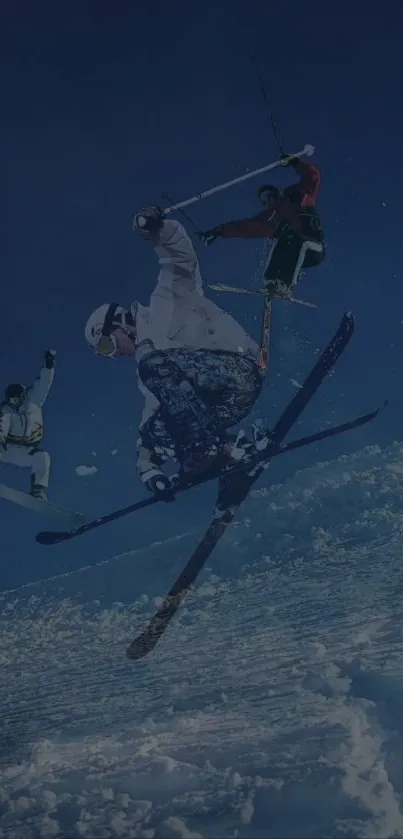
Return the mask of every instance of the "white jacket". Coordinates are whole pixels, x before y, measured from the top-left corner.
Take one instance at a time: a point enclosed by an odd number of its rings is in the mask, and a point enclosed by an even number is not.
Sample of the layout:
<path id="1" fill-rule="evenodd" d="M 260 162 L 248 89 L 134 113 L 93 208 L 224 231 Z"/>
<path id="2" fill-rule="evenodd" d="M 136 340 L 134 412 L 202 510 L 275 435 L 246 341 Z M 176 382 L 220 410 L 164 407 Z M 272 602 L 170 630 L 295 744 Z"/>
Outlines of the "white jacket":
<path id="1" fill-rule="evenodd" d="M 163 350 L 176 347 L 186 347 L 194 349 L 225 350 L 249 354 L 256 358 L 258 353 L 258 346 L 236 320 L 204 296 L 197 256 L 192 243 L 183 226 L 175 220 L 165 220 L 158 237 L 151 239 L 160 265 L 160 271 L 155 289 L 151 296 L 149 308 L 136 304 L 132 311 L 136 321 L 138 348 L 136 354 L 137 361 L 150 349 L 150 341 L 155 349 Z M 140 429 L 159 406 L 157 399 L 139 382 L 139 387 L 145 398 L 145 402 Z"/>
<path id="2" fill-rule="evenodd" d="M 54 377 L 54 370 L 43 367 L 33 385 L 27 389 L 24 399 L 20 407 L 16 407 L 7 403 L 1 403 L 0 408 L 0 442 L 19 445 L 38 445 L 43 437 L 43 422 L 42 407 L 49 393 Z"/>

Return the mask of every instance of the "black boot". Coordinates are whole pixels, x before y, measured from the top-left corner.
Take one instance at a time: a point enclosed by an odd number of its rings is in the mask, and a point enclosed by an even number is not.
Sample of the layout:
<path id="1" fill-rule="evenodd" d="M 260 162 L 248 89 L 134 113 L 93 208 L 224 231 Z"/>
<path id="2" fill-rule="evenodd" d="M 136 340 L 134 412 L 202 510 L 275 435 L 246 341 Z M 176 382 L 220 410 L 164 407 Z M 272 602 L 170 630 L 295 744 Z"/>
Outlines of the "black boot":
<path id="1" fill-rule="evenodd" d="M 200 441 L 187 448 L 180 453 L 180 460 L 181 466 L 180 471 L 180 475 L 184 477 L 192 475 L 202 475 L 220 469 L 221 449 L 218 439 L 217 441 L 212 440 L 210 441 Z"/>

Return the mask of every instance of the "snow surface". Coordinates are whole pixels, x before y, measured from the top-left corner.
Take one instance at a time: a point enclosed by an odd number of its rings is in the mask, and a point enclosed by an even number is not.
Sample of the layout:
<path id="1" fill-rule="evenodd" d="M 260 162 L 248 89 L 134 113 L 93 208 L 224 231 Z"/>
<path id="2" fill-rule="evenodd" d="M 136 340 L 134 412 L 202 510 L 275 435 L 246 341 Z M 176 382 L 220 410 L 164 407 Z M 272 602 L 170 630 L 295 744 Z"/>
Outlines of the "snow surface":
<path id="1" fill-rule="evenodd" d="M 79 465 L 75 467 L 75 471 L 77 475 L 81 477 L 85 477 L 90 476 L 98 472 L 98 468 L 94 465 L 90 466 L 86 465 Z"/>
<path id="2" fill-rule="evenodd" d="M 265 487 L 255 491 L 155 653 L 137 665 L 125 659 L 124 649 L 153 610 L 153 600 L 164 592 L 174 559 L 194 545 L 196 534 L 179 534 L 177 539 L 2 594 L 0 601 L 1 724 L 0 731 L 0 836 L 15 839 L 46 837 L 139 837 L 146 839 L 214 837 L 403 837 L 403 633 L 402 628 L 403 444 L 383 450 L 375 447 L 300 472 L 283 486 Z M 135 566 L 144 560 L 149 571 L 146 581 L 139 584 Z"/>

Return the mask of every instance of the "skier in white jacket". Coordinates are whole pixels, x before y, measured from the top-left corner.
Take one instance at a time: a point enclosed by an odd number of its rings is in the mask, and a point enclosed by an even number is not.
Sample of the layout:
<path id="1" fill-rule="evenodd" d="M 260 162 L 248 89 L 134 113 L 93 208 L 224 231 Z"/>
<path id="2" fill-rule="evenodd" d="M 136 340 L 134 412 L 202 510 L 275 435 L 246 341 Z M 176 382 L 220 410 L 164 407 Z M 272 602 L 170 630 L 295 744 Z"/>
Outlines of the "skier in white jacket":
<path id="1" fill-rule="evenodd" d="M 43 436 L 43 421 L 42 408 L 51 388 L 54 376 L 55 351 L 47 350 L 44 355 L 44 364 L 38 377 L 32 385 L 28 387 L 21 384 L 11 384 L 7 386 L 4 400 L 0 405 L 0 462 L 8 463 L 20 467 L 27 467 L 31 469 L 31 482 L 30 495 L 47 501 L 47 489 L 49 481 L 50 463 L 50 455 L 39 447 Z"/>
<path id="2" fill-rule="evenodd" d="M 160 465 L 169 457 L 180 463 L 182 472 L 205 471 L 219 456 L 227 460 L 231 455 L 231 436 L 225 432 L 244 418 L 250 411 L 260 392 L 262 379 L 257 363 L 258 346 L 235 320 L 204 296 L 197 255 L 183 226 L 175 220 L 165 219 L 159 207 L 149 207 L 137 212 L 132 228 L 154 247 L 160 266 L 160 272 L 148 308 L 134 302 L 129 310 L 117 304 L 105 304 L 97 308 L 88 319 L 85 330 L 87 342 L 102 357 L 134 356 L 138 364 L 139 387 L 145 398 L 138 443 L 138 467 L 141 478 L 149 490 L 169 500 L 171 486 Z"/>

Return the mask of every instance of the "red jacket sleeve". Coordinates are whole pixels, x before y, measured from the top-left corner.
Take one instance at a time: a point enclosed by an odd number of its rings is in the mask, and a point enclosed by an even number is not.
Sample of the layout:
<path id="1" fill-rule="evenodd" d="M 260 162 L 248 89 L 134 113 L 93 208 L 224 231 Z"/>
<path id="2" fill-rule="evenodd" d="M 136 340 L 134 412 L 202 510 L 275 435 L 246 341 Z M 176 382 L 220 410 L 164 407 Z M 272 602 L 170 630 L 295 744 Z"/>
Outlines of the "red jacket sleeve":
<path id="1" fill-rule="evenodd" d="M 302 196 L 301 203 L 301 207 L 309 207 L 315 205 L 320 185 L 320 170 L 315 165 L 299 160 L 293 165 L 295 169 L 300 176 L 300 180 L 295 186 Z"/>
<path id="2" fill-rule="evenodd" d="M 269 216 L 266 210 L 253 217 L 226 223 L 222 228 L 221 235 L 224 238 L 272 238 L 275 236 L 277 213 L 273 210 Z"/>

